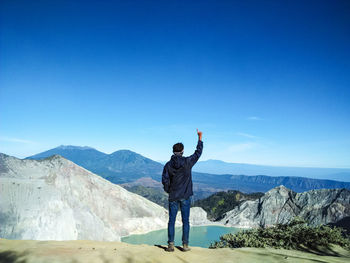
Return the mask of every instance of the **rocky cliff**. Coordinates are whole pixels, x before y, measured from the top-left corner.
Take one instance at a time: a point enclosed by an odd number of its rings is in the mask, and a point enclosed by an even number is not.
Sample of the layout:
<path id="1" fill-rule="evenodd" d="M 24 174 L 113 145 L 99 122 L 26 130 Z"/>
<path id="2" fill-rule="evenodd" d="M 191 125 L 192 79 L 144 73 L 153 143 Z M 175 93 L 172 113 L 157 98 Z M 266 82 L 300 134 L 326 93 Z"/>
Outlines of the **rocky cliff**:
<path id="1" fill-rule="evenodd" d="M 0 238 L 15 239 L 54 240 L 75 240 L 79 239 L 109 241 L 119 241 L 121 236 L 142 233 L 167 227 L 168 213 L 166 209 L 146 199 L 102 178 L 58 155 L 42 160 L 22 160 L 0 153 Z M 193 225 L 205 224 L 206 220 L 206 213 L 199 208 L 192 208 L 190 222 Z M 180 225 L 181 219 L 176 224 Z"/>
<path id="2" fill-rule="evenodd" d="M 192 207 L 190 213 L 190 224 L 193 225 L 209 225 L 213 223 L 207 219 L 207 213 L 203 208 L 199 207 Z M 180 216 L 179 214 L 177 219 L 180 221 Z"/>
<path id="3" fill-rule="evenodd" d="M 234 209 L 226 213 L 220 222 L 228 226 L 241 227 L 250 227 L 267 226 L 279 223 L 288 223 L 293 217 L 298 216 L 303 218 L 311 225 L 316 225 L 332 223 L 336 222 L 345 217 L 350 216 L 350 191 L 346 189 L 319 189 L 301 193 L 297 193 L 290 190 L 283 186 L 279 186 L 269 191 L 260 198 L 253 201 L 246 201 L 242 203 Z"/>

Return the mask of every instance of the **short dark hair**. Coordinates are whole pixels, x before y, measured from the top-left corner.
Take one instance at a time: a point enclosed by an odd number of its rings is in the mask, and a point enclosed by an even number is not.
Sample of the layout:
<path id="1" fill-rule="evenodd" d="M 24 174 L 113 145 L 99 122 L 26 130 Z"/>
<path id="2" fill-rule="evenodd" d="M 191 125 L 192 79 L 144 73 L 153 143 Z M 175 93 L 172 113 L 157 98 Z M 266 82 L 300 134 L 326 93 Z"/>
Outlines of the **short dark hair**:
<path id="1" fill-rule="evenodd" d="M 173 152 L 182 152 L 184 148 L 184 145 L 180 142 L 173 145 Z"/>

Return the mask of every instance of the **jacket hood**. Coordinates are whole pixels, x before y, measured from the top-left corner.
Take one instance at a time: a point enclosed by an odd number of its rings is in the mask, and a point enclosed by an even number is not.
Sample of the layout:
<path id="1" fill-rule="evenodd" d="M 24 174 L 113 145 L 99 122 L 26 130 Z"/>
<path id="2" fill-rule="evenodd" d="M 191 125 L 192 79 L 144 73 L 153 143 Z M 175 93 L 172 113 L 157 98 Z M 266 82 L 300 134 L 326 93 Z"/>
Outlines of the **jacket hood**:
<path id="1" fill-rule="evenodd" d="M 185 162 L 185 157 L 176 155 L 172 155 L 171 158 L 170 162 L 170 166 L 176 169 L 178 169 L 184 166 Z"/>

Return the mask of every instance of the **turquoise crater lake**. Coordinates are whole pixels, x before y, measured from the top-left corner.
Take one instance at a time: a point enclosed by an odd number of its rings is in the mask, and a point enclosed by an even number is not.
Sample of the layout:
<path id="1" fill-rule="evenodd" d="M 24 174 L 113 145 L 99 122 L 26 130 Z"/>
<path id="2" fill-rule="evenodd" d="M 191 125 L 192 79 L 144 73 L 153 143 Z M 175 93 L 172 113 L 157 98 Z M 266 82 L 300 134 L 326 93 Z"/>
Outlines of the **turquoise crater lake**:
<path id="1" fill-rule="evenodd" d="M 190 228 L 190 235 L 189 245 L 194 246 L 208 248 L 212 242 L 219 240 L 220 236 L 229 233 L 235 233 L 242 230 L 238 228 L 218 226 L 194 226 Z M 126 236 L 121 239 L 122 242 L 133 244 L 161 245 L 167 245 L 167 229 L 163 229 L 154 231 L 144 234 Z M 182 240 L 181 242 L 182 234 L 182 227 L 175 227 L 175 245 L 182 245 Z"/>

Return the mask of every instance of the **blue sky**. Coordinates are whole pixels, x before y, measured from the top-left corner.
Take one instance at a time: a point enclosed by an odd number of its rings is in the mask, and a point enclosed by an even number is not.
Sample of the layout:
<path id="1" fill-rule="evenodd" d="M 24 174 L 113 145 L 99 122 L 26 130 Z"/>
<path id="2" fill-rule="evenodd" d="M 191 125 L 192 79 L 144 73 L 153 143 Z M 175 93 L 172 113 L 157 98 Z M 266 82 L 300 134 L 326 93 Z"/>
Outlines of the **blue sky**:
<path id="1" fill-rule="evenodd" d="M 63 144 L 90 146 L 107 153 L 120 149 L 129 149 L 156 160 L 166 160 L 170 157 L 172 145 L 181 140 L 185 145 L 185 154 L 191 154 L 196 144 L 196 128 L 203 130 L 204 151 L 202 159 L 218 159 L 231 162 L 296 166 L 333 167 L 350 167 L 350 1 L 12 1 L 0 2 L 0 151 L 18 157 L 25 157 Z"/>

